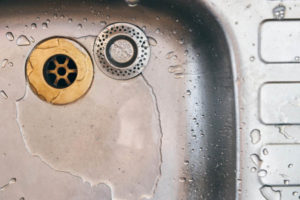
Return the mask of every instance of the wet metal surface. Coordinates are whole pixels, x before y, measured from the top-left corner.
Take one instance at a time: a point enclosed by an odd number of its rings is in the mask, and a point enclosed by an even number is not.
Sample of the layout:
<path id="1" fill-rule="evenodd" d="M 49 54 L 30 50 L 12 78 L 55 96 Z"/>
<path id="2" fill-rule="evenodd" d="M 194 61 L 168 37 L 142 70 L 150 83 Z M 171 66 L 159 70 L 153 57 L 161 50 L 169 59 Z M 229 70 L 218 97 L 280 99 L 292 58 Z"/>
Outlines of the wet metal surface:
<path id="1" fill-rule="evenodd" d="M 11 178 L 16 178 L 16 183 L 9 186 L 7 190 L 0 192 L 0 198 L 7 199 L 13 198 L 36 199 L 104 199 L 166 199 L 234 199 L 237 194 L 236 186 L 238 130 L 236 126 L 237 116 L 234 92 L 235 63 L 230 40 L 223 24 L 221 29 L 219 16 L 214 16 L 209 4 L 198 1 L 142 1 L 138 4 L 119 0 L 111 1 L 25 1 L 2 1 L 0 6 L 3 10 L 0 15 L 1 58 L 0 90 L 5 92 L 0 95 L 0 109 L 4 110 L 0 122 L 0 154 L 1 171 L 0 186 L 7 184 Z M 27 57 L 38 43 L 54 36 L 67 37 L 81 44 L 93 60 L 94 79 L 88 92 L 76 102 L 61 106 L 56 106 L 43 101 L 33 94 L 26 80 L 25 67 Z M 115 80 L 103 73 L 102 66 L 95 54 L 95 42 L 99 34 L 106 26 L 118 22 L 134 24 L 147 36 L 148 47 L 152 51 L 140 75 L 131 76 L 129 80 Z M 109 49 L 113 59 L 121 63 L 126 61 L 131 57 L 130 48 L 123 52 L 123 46 L 120 53 L 114 54 L 114 49 Z"/>

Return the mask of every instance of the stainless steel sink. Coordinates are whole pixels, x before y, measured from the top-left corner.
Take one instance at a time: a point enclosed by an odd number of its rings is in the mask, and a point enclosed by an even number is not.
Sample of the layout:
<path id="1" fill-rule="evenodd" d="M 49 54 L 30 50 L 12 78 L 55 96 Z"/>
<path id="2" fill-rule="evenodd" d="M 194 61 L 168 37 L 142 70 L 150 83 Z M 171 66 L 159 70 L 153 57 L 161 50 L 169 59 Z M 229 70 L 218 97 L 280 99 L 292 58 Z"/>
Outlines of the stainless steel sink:
<path id="1" fill-rule="evenodd" d="M 233 32 L 224 22 L 227 18 L 214 13 L 221 8 L 222 2 L 216 3 L 219 8 L 211 1 L 159 0 L 124 1 L 120 0 L 100 1 L 4 1 L 0 1 L 0 36 L 1 40 L 0 53 L 0 155 L 0 199 L 41 200 L 128 199 L 155 199 L 160 200 L 191 199 L 237 199 L 238 193 L 239 140 L 235 94 L 235 62 Z M 56 106 L 54 99 L 47 101 L 45 96 L 37 92 L 29 81 L 27 65 L 35 49 L 47 49 L 56 47 L 42 47 L 43 42 L 53 38 L 63 38 L 74 42 L 91 58 L 93 65 L 93 79 L 87 91 L 76 101 Z M 139 73 L 118 78 L 102 69 L 103 65 L 97 57 L 97 42 L 101 32 L 114 23 L 129 24 L 146 35 L 149 51 Z M 128 50 L 130 44 L 125 41 L 116 44 L 116 50 L 112 49 L 111 56 L 118 55 L 114 59 L 121 62 L 132 57 L 133 48 Z M 36 60 L 42 59 L 42 54 L 36 54 Z"/>

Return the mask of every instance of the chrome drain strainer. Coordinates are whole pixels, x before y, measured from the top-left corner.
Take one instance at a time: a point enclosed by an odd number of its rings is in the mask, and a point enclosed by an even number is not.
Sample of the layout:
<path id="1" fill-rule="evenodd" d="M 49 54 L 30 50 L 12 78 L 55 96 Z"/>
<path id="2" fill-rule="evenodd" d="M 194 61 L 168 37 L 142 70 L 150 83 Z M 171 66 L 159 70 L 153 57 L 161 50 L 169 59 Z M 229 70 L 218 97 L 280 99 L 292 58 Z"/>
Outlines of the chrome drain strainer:
<path id="1" fill-rule="evenodd" d="M 141 29 L 134 25 L 126 23 L 115 23 L 110 25 L 109 25 L 100 33 L 96 39 L 94 46 L 94 54 L 97 64 L 102 71 L 107 75 L 112 78 L 117 79 L 129 79 L 134 77 L 141 73 L 148 62 L 150 55 L 150 49 L 147 37 Z"/>

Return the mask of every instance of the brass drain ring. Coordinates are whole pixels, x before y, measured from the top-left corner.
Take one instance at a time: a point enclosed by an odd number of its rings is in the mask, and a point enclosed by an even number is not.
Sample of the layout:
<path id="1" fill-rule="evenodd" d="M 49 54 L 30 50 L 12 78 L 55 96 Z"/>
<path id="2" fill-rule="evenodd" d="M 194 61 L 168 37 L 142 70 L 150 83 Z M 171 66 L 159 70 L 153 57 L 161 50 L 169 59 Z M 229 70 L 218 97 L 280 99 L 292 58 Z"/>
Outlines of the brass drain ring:
<path id="1" fill-rule="evenodd" d="M 93 65 L 90 56 L 84 48 L 72 40 L 64 38 L 51 38 L 38 44 L 31 53 L 27 61 L 26 68 L 26 74 L 31 88 L 36 95 L 43 100 L 53 104 L 66 104 L 75 101 L 84 95 L 88 91 L 93 79 Z"/>

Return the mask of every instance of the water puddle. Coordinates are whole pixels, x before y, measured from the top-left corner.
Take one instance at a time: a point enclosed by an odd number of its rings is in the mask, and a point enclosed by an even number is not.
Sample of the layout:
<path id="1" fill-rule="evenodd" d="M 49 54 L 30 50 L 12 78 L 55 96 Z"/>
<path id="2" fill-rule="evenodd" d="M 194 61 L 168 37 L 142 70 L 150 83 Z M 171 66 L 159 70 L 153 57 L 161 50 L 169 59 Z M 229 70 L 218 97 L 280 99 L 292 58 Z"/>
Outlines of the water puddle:
<path id="1" fill-rule="evenodd" d="M 160 150 L 162 136 L 159 115 L 153 90 L 142 76 L 126 81 L 119 81 L 108 78 L 94 66 L 95 73 L 92 85 L 86 96 L 73 103 L 61 106 L 52 105 L 41 100 L 32 92 L 27 84 L 26 95 L 17 102 L 17 118 L 26 146 L 31 154 L 39 156 L 43 161 L 56 170 L 68 172 L 81 178 L 94 186 L 100 183 L 104 183 L 111 187 L 113 199 L 135 199 L 150 198 L 153 194 L 160 176 L 161 154 Z M 81 43 L 86 43 L 89 50 L 93 48 L 89 38 L 80 38 Z"/>

